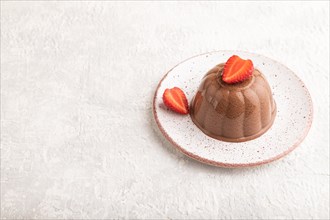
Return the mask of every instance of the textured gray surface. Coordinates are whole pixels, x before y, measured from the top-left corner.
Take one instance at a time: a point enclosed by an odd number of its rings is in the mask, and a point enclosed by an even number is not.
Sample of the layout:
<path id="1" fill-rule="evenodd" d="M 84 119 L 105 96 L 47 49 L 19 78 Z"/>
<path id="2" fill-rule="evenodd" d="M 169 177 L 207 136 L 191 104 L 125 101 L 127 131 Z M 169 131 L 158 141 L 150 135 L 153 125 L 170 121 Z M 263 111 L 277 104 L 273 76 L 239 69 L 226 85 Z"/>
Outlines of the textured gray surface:
<path id="1" fill-rule="evenodd" d="M 329 2 L 254 3 L 248 2 L 233 3 L 219 2 L 193 3 L 157 2 L 84 2 L 1 2 L 1 218 L 25 218 L 29 219 L 62 218 L 233 218 L 329 218 Z M 244 50 L 262 54 L 277 60 L 288 66 L 307 84 L 314 101 L 314 121 L 311 131 L 299 148 L 281 160 L 264 166 L 246 169 L 223 169 L 204 165 L 189 159 L 174 150 L 167 141 L 162 138 L 154 124 L 151 112 L 151 102 L 156 85 L 166 71 L 182 60 L 203 52 L 222 49 Z"/>

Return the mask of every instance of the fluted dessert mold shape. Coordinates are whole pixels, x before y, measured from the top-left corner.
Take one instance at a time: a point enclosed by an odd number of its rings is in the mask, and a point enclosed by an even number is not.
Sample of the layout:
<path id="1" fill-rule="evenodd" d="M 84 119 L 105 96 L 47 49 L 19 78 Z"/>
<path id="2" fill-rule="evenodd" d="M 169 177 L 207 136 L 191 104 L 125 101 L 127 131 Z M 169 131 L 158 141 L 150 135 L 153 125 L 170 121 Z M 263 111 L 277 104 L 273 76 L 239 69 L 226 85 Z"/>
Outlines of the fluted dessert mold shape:
<path id="1" fill-rule="evenodd" d="M 252 76 L 248 79 L 242 82 L 233 84 L 228 84 L 222 81 L 221 76 L 223 71 L 224 63 L 217 65 L 209 71 L 204 76 L 197 92 L 191 101 L 190 110 L 190 114 L 193 121 L 206 135 L 219 140 L 230 142 L 242 142 L 251 140 L 257 138 L 266 132 L 273 124 L 276 114 L 276 105 L 269 85 L 263 74 L 258 69 L 254 69 Z"/>

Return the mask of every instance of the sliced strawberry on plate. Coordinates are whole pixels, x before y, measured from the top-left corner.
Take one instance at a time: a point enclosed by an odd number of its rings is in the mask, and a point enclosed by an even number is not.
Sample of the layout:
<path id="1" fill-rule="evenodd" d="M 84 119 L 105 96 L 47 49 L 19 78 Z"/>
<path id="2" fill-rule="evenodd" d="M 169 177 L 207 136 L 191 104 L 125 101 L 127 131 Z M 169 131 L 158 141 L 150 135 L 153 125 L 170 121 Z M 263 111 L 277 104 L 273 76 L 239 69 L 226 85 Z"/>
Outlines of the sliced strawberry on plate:
<path id="1" fill-rule="evenodd" d="M 222 78 L 223 81 L 229 84 L 241 82 L 247 79 L 252 76 L 252 75 L 254 68 L 252 61 L 248 59 L 248 60 L 241 59 L 238 55 L 234 55 L 229 58 L 225 64 L 223 73 Z"/>
<path id="2" fill-rule="evenodd" d="M 163 101 L 166 106 L 170 109 L 180 114 L 188 114 L 189 111 L 187 98 L 186 97 L 184 93 L 180 88 L 176 87 L 175 87 L 171 89 L 166 89 L 163 94 Z"/>

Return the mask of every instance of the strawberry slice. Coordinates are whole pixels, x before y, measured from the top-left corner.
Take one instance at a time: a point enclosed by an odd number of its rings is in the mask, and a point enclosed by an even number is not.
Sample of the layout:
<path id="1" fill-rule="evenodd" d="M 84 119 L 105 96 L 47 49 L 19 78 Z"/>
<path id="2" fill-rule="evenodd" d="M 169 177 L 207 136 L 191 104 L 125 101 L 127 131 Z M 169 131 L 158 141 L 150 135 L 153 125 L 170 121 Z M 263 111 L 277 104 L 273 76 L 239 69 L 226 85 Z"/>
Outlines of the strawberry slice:
<path id="1" fill-rule="evenodd" d="M 166 89 L 163 94 L 163 101 L 166 106 L 170 109 L 180 114 L 188 114 L 189 111 L 187 98 L 186 97 L 184 93 L 180 88 L 176 87 L 175 87 L 171 89 Z"/>
<path id="2" fill-rule="evenodd" d="M 225 64 L 223 73 L 222 78 L 223 81 L 229 84 L 240 82 L 241 82 L 247 79 L 252 76 L 252 75 L 254 68 L 252 61 L 248 59 L 248 60 L 241 59 L 238 55 L 234 55 L 229 58 Z"/>

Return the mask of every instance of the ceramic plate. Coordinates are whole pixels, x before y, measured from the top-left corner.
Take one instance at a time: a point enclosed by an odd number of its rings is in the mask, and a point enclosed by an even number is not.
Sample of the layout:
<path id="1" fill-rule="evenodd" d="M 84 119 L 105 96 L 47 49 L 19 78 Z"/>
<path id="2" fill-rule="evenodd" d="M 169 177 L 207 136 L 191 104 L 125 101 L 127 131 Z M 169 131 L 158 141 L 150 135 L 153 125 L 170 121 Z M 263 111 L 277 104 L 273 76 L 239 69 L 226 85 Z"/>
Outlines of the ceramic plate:
<path id="1" fill-rule="evenodd" d="M 155 93 L 153 105 L 153 111 L 156 122 L 162 133 L 170 142 L 182 152 L 188 156 L 201 162 L 216 166 L 229 167 L 242 167 L 259 165 L 273 161 L 282 157 L 290 152 L 301 143 L 307 134 L 311 126 L 312 120 L 312 104 L 311 97 L 305 85 L 292 71 L 282 64 L 261 55 L 246 52 L 230 51 L 217 51 L 196 56 L 182 62 L 170 70 L 163 78 L 160 82 Z M 258 138 L 250 141 L 238 143 L 223 142 L 212 138 L 204 134 L 192 121 L 190 115 L 179 115 L 167 109 L 164 105 L 162 99 L 162 95 L 165 89 L 176 86 L 182 89 L 190 102 L 197 90 L 203 76 L 212 68 L 217 64 L 225 62 L 233 54 L 240 56 L 244 59 L 250 59 L 253 61 L 255 68 L 259 69 L 265 76 L 270 84 L 277 107 L 277 114 L 273 125 L 267 132 Z"/>

